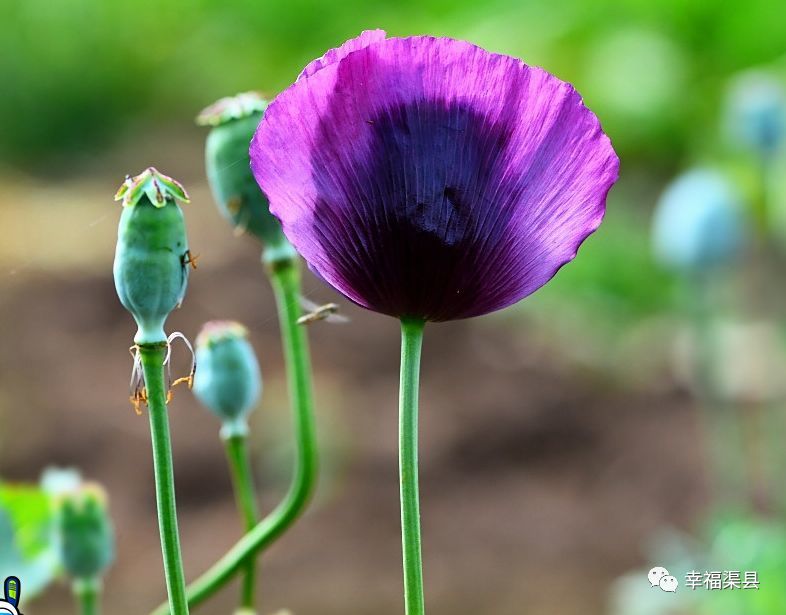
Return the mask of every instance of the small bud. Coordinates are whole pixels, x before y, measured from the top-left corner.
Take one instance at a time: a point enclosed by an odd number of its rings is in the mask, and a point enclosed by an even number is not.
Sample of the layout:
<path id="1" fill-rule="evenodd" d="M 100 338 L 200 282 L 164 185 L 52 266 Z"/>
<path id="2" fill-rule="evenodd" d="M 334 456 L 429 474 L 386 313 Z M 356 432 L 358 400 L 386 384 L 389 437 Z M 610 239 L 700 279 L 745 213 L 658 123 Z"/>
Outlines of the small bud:
<path id="1" fill-rule="evenodd" d="M 81 474 L 77 469 L 52 466 L 45 468 L 39 481 L 40 488 L 49 495 L 54 498 L 78 488 L 83 483 Z"/>
<path id="2" fill-rule="evenodd" d="M 684 272 L 699 272 L 730 264 L 738 257 L 745 243 L 745 225 L 741 210 L 741 205 L 732 187 L 721 173 L 709 170 L 694 170 L 680 176 L 665 190 L 656 207 L 653 223 L 652 237 L 655 257 L 663 266 Z"/>
<path id="3" fill-rule="evenodd" d="M 269 211 L 269 202 L 259 187 L 250 169 L 249 144 L 267 106 L 267 101 L 258 93 L 248 92 L 232 97 L 223 98 L 201 112 L 197 119 L 198 124 L 212 127 L 206 142 L 206 167 L 208 179 L 215 200 L 222 215 L 240 232 L 248 232 L 260 239 L 271 252 L 277 254 L 277 258 L 293 258 L 295 253 L 283 234 L 279 222 Z"/>
<path id="4" fill-rule="evenodd" d="M 95 484 L 85 483 L 78 488 L 63 494 L 57 500 L 56 526 L 58 535 L 61 560 L 66 572 L 74 579 L 96 579 L 101 577 L 114 559 L 115 553 L 114 531 L 107 510 L 107 500 L 104 491 Z"/>
<path id="5" fill-rule="evenodd" d="M 262 388 L 262 379 L 259 365 L 253 349 L 247 338 L 247 330 L 239 323 L 227 321 L 213 321 L 205 324 L 197 339 L 196 346 L 196 358 L 198 367 L 195 377 L 193 390 L 200 402 L 222 421 L 222 437 L 226 438 L 247 433 L 247 417 L 258 402 Z"/>
<path id="6" fill-rule="evenodd" d="M 165 343 L 164 324 L 170 312 L 180 305 L 185 295 L 190 265 L 194 263 L 189 253 L 183 214 L 176 200 L 188 202 L 188 196 L 180 184 L 151 167 L 135 177 L 126 179 L 115 198 L 123 202 L 123 211 L 119 222 L 117 246 L 113 271 L 117 293 L 123 305 L 134 317 L 139 327 L 134 341 L 138 344 Z"/>
<path id="7" fill-rule="evenodd" d="M 778 150 L 786 139 L 786 89 L 780 81 L 763 71 L 751 71 L 743 74 L 734 80 L 729 90 L 726 114 L 727 129 L 731 137 L 743 145 L 757 151 L 764 156 L 770 156 Z"/>

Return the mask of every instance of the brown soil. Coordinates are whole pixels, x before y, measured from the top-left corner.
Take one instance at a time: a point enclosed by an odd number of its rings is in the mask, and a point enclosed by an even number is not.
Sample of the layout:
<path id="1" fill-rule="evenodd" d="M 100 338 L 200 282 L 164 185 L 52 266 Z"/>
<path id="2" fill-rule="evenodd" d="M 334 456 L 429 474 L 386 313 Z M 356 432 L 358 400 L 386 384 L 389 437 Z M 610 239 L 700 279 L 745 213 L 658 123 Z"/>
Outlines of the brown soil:
<path id="1" fill-rule="evenodd" d="M 431 326 L 427 332 L 422 379 L 422 501 L 427 599 L 431 615 L 524 615 L 591 615 L 603 613 L 608 585 L 619 574 L 646 561 L 641 546 L 649 534 L 666 523 L 688 527 L 703 506 L 704 492 L 693 405 L 671 385 L 631 389 L 603 372 L 575 368 L 558 349 L 533 348 L 528 324 L 481 320 Z M 118 559 L 106 583 L 105 612 L 111 615 L 143 615 L 163 598 L 147 421 L 135 415 L 126 398 L 130 366 L 131 319 L 118 304 L 109 272 L 112 253 L 104 253 L 99 267 L 66 270 L 33 267 L 12 279 L 5 275 L 0 306 L 0 475 L 12 480 L 36 480 L 45 465 L 75 465 L 108 488 L 119 539 Z M 297 615 L 395 615 L 402 613 L 396 442 L 398 333 L 395 321 L 347 306 L 350 325 L 317 324 L 311 330 L 324 467 L 318 495 L 307 515 L 263 557 L 260 590 L 267 614 L 287 606 Z M 251 242 L 233 242 L 215 217 L 196 230 L 205 249 L 183 309 L 169 323 L 193 339 L 201 323 L 210 318 L 235 318 L 249 325 L 267 379 L 264 402 L 253 423 L 255 460 L 263 510 L 270 510 L 287 483 L 291 447 L 284 379 L 273 300 Z M 171 410 L 182 537 L 189 578 L 203 571 L 240 533 L 216 423 L 186 391 L 178 389 Z M 28 615 L 70 612 L 68 589 L 63 583 L 24 609 Z M 234 586 L 210 603 L 212 612 L 231 613 L 236 590 Z M 305 287 L 313 299 L 333 299 L 330 292 L 309 276 Z M 21 427 L 21 435 L 10 437 L 10 424 Z M 110 232 L 112 215 L 100 232 Z"/>

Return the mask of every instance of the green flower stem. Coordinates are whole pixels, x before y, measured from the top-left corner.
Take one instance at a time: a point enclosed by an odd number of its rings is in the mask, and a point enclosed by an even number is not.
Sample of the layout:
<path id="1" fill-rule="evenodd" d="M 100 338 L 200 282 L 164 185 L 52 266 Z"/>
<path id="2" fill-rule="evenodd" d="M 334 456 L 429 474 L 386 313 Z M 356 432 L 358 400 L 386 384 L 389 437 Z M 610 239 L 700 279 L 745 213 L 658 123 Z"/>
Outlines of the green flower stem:
<path id="1" fill-rule="evenodd" d="M 99 580 L 95 579 L 76 579 L 73 584 L 72 590 L 77 603 L 80 615 L 99 615 L 100 611 L 100 604 L 99 606 L 101 584 Z"/>
<path id="2" fill-rule="evenodd" d="M 707 449 L 711 470 L 709 474 L 714 483 L 724 481 L 732 485 L 713 484 L 713 495 L 721 499 L 734 498 L 739 487 L 738 473 L 740 469 L 736 459 L 727 468 L 728 454 L 740 448 L 732 446 L 737 409 L 727 401 L 719 390 L 720 384 L 717 380 L 718 339 L 711 297 L 711 283 L 706 277 L 700 275 L 690 280 L 687 297 L 687 310 L 691 320 L 692 331 L 695 342 L 695 362 L 694 366 L 698 399 L 703 411 L 704 433 L 708 435 Z"/>
<path id="3" fill-rule="evenodd" d="M 721 352 L 715 309 L 717 302 L 713 292 L 713 280 L 705 276 L 700 275 L 691 279 L 687 297 L 687 310 L 691 318 L 696 347 L 695 368 L 698 399 L 701 409 L 702 431 L 707 437 L 706 445 L 710 472 L 711 489 L 713 497 L 722 505 L 737 505 L 745 492 L 751 469 L 751 459 L 745 457 L 744 419 L 741 408 L 723 394 L 718 377 L 719 368 L 718 359 Z"/>
<path id="4" fill-rule="evenodd" d="M 316 432 L 313 408 L 310 357 L 305 329 L 296 323 L 301 313 L 300 304 L 301 289 L 298 262 L 293 257 L 273 260 L 267 259 L 269 272 L 277 303 L 291 402 L 295 425 L 296 455 L 296 467 L 289 489 L 283 501 L 230 549 L 227 553 L 206 572 L 188 587 L 188 599 L 190 607 L 199 604 L 215 593 L 243 568 L 244 563 L 268 546 L 285 532 L 299 516 L 310 499 L 317 478 L 317 453 Z M 170 612 L 165 604 L 154 611 L 152 615 L 165 615 Z"/>
<path id="5" fill-rule="evenodd" d="M 166 343 L 144 344 L 138 346 L 143 369 L 150 419 L 158 515 L 165 574 L 170 608 L 173 615 L 188 615 L 188 607 L 177 523 L 173 468 L 167 408 L 167 391 L 164 374 L 164 362 L 166 351 Z"/>
<path id="6" fill-rule="evenodd" d="M 763 245 L 767 246 L 772 243 L 769 239 L 769 234 L 771 230 L 771 194 L 774 166 L 772 157 L 768 155 L 760 155 L 757 161 L 758 192 L 753 200 L 754 210 L 754 217 Z"/>
<path id="7" fill-rule="evenodd" d="M 241 514 L 246 532 L 252 530 L 257 523 L 258 513 L 256 501 L 256 494 L 251 469 L 246 435 L 231 435 L 225 439 L 225 446 L 230 468 L 237 506 Z M 256 565 L 256 558 L 249 558 L 245 564 L 245 573 L 241 593 L 241 606 L 253 610 L 255 597 Z"/>
<path id="8" fill-rule="evenodd" d="M 402 319 L 401 326 L 402 335 L 399 407 L 400 411 L 399 424 L 399 463 L 404 582 L 405 611 L 407 615 L 421 615 L 425 614 L 421 545 L 418 475 L 418 404 L 420 361 L 425 322 L 421 320 Z"/>

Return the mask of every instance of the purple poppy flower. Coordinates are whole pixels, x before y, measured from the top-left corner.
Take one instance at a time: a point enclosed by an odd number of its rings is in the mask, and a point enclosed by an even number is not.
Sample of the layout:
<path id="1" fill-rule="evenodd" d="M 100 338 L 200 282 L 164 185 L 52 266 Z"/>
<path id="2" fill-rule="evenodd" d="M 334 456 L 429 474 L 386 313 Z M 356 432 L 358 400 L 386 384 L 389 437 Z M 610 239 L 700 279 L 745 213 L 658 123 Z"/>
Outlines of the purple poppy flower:
<path id="1" fill-rule="evenodd" d="M 605 211 L 606 195 L 618 176 L 618 159 L 598 120 L 571 85 L 517 59 L 488 52 L 467 42 L 434 37 L 386 38 L 383 31 L 369 31 L 307 65 L 296 82 L 272 101 L 250 146 L 252 169 L 286 235 L 317 274 L 358 305 L 389 315 L 443 321 L 480 315 L 509 306 L 537 290 L 574 256 L 583 240 L 599 226 Z"/>

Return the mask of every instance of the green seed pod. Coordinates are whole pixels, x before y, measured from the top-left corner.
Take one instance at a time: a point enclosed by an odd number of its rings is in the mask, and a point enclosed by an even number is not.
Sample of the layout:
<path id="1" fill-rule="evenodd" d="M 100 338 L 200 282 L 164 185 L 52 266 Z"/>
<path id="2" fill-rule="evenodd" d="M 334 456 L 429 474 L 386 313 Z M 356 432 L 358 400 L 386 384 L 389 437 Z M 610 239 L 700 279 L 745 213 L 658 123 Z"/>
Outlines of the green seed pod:
<path id="1" fill-rule="evenodd" d="M 197 339 L 196 346 L 196 359 L 198 367 L 195 377 L 193 390 L 200 402 L 222 421 L 222 437 L 226 438 L 236 435 L 245 435 L 248 431 L 247 418 L 257 403 L 262 392 L 262 380 L 260 368 L 254 351 L 247 338 L 247 330 L 239 323 L 228 321 L 213 321 L 205 324 Z"/>
<path id="2" fill-rule="evenodd" d="M 170 312 L 180 305 L 184 297 L 188 281 L 189 265 L 194 264 L 189 253 L 183 214 L 175 199 L 188 202 L 188 196 L 180 184 L 151 167 L 135 177 L 126 179 L 115 198 L 123 202 L 123 211 L 119 222 L 117 246 L 113 270 L 117 293 L 123 306 L 134 316 L 139 328 L 134 340 L 138 344 L 166 343 L 164 324 Z"/>
<path id="3" fill-rule="evenodd" d="M 206 171 L 214 198 L 222 215 L 240 232 L 249 232 L 265 244 L 268 258 L 294 258 L 296 253 L 284 236 L 278 221 L 269 211 L 269 202 L 259 187 L 250 169 L 249 144 L 267 106 L 267 101 L 258 93 L 248 92 L 232 97 L 223 98 L 201 112 L 197 119 L 198 124 L 212 127 L 206 142 Z"/>
<path id="4" fill-rule="evenodd" d="M 56 527 L 62 564 L 68 575 L 75 579 L 99 579 L 115 558 L 115 547 L 114 532 L 107 508 L 107 499 L 104 491 L 98 485 L 86 483 L 77 488 L 61 495 L 57 501 L 56 517 Z"/>

